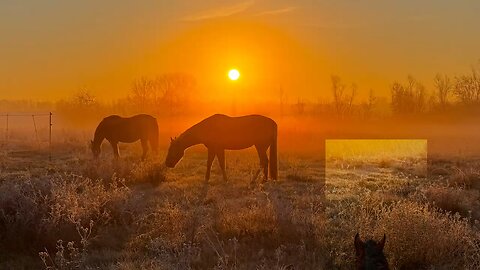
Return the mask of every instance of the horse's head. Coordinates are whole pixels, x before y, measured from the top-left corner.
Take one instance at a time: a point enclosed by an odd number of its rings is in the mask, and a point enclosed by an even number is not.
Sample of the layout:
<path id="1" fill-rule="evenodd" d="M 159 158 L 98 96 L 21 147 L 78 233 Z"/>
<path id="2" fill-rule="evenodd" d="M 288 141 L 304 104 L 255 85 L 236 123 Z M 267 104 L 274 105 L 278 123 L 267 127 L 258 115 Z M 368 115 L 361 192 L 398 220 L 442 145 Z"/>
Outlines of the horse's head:
<path id="1" fill-rule="evenodd" d="M 356 263 L 357 269 L 366 270 L 372 270 L 381 269 L 388 270 L 389 268 L 388 263 L 383 253 L 383 249 L 385 244 L 386 238 L 385 233 L 381 241 L 377 242 L 373 240 L 369 240 L 365 242 L 361 241 L 359 234 L 357 233 L 354 240 L 354 244 L 356 252 Z"/>
<path id="2" fill-rule="evenodd" d="M 167 156 L 165 161 L 165 165 L 170 168 L 174 168 L 175 166 L 180 160 L 184 155 L 184 148 L 182 148 L 180 144 L 176 138 L 174 139 L 171 138 L 171 142 L 168 151 Z"/>
<path id="3" fill-rule="evenodd" d="M 90 147 L 93 154 L 94 158 L 97 158 L 100 154 L 101 151 L 100 144 L 95 144 L 95 142 L 94 141 L 90 141 Z"/>

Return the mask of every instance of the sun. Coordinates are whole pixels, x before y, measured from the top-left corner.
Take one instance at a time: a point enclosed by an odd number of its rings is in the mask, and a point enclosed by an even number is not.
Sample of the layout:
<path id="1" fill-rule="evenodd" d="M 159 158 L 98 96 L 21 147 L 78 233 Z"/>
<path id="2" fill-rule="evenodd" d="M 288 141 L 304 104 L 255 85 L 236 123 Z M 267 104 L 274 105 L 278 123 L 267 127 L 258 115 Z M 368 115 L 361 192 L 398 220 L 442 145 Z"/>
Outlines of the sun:
<path id="1" fill-rule="evenodd" d="M 240 76 L 240 72 L 236 69 L 231 69 L 228 73 L 228 78 L 229 76 L 230 80 L 234 81 L 238 80 Z"/>

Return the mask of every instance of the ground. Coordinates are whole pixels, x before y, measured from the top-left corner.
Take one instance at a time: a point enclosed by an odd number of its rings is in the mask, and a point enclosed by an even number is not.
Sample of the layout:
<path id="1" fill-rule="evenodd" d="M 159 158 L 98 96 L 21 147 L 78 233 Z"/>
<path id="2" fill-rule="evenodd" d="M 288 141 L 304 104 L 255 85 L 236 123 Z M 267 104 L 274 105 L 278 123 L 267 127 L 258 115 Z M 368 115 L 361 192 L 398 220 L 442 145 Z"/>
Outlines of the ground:
<path id="1" fill-rule="evenodd" d="M 0 154 L 0 269 L 189 269 L 352 269 L 354 262 L 353 237 L 358 231 L 363 239 L 379 239 L 386 233 L 385 255 L 393 269 L 478 269 L 480 258 L 480 194 L 479 160 L 473 157 L 440 159 L 421 155 L 397 155 L 357 157 L 327 156 L 325 161 L 320 153 L 299 153 L 279 152 L 279 180 L 263 182 L 259 179 L 252 179 L 258 167 L 258 160 L 254 149 L 227 152 L 228 183 L 223 181 L 218 166 L 214 163 L 211 180 L 205 183 L 206 151 L 200 147 L 188 151 L 183 160 L 173 170 L 163 167 L 164 151 L 141 162 L 139 145 L 123 145 L 121 160 L 113 161 L 110 149 L 106 148 L 100 160 L 94 160 L 83 144 L 55 145 L 50 162 L 47 148 L 7 147 Z"/>

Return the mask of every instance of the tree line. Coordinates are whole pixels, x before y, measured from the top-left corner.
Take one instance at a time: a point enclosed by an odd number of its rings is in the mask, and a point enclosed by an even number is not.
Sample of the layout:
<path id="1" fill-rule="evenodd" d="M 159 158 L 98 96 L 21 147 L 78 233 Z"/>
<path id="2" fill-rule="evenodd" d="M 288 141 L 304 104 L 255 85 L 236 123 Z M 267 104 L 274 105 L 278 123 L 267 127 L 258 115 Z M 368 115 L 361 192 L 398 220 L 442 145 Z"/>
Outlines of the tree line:
<path id="1" fill-rule="evenodd" d="M 270 114 L 289 115 L 319 115 L 343 118 L 350 118 L 354 117 L 367 118 L 398 116 L 415 116 L 431 113 L 448 113 L 457 111 L 480 112 L 480 71 L 473 67 L 469 73 L 455 76 L 449 76 L 445 74 L 437 74 L 433 79 L 432 89 L 428 90 L 423 83 L 408 75 L 406 80 L 393 82 L 390 86 L 388 99 L 376 96 L 374 91 L 370 88 L 367 98 L 361 101 L 358 97 L 358 86 L 354 83 L 349 84 L 345 82 L 338 76 L 331 76 L 331 83 L 330 90 L 332 95 L 330 100 L 318 100 L 314 102 L 307 102 L 299 98 L 294 102 L 289 103 L 286 97 L 287 92 L 281 87 L 277 102 L 274 98 L 267 107 L 271 109 Z M 129 115 L 139 113 L 149 113 L 154 115 L 171 117 L 198 113 L 199 95 L 195 79 L 190 75 L 182 73 L 170 73 L 152 77 L 142 77 L 133 81 L 127 96 L 112 101 L 108 104 L 98 100 L 96 96 L 86 89 L 82 89 L 70 97 L 51 104 L 47 102 L 19 101 L 0 100 L 0 111 L 8 111 L 12 108 L 37 111 L 43 107 L 50 106 L 49 111 L 53 107 L 57 114 L 63 117 L 80 123 L 92 119 L 97 119 L 99 115 L 116 114 Z"/>
<path id="2" fill-rule="evenodd" d="M 441 73 L 436 74 L 433 80 L 433 87 L 432 91 L 428 91 L 424 84 L 409 75 L 405 81 L 397 81 L 392 83 L 390 87 L 390 93 L 389 108 L 392 115 L 399 116 L 409 116 L 430 113 L 446 113 L 454 111 L 475 111 L 479 108 L 480 102 L 480 73 L 477 68 L 472 68 L 470 73 L 452 77 Z M 370 90 L 367 101 L 356 103 L 356 96 L 358 87 L 354 83 L 349 86 L 345 83 L 337 76 L 332 76 L 331 81 L 332 103 L 329 109 L 334 112 L 337 116 L 344 117 L 359 114 L 367 117 L 372 115 L 378 99 L 374 94 L 373 90 Z"/>

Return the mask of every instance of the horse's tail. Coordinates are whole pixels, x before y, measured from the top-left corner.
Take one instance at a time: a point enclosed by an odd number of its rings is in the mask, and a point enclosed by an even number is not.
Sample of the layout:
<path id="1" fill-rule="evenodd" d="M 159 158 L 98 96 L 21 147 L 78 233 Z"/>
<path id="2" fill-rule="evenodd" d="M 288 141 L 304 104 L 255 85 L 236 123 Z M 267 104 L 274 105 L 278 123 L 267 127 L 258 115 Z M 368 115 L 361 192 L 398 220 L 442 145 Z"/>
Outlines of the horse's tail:
<path id="1" fill-rule="evenodd" d="M 278 164 L 277 155 L 277 126 L 275 123 L 274 128 L 272 142 L 270 146 L 269 170 L 271 178 L 274 180 L 277 180 L 278 172 L 278 167 L 277 169 Z"/>
<path id="2" fill-rule="evenodd" d="M 156 153 L 158 153 L 159 137 L 159 130 L 157 120 L 158 119 L 154 118 L 153 121 L 151 140 L 150 142 L 152 150 Z"/>

